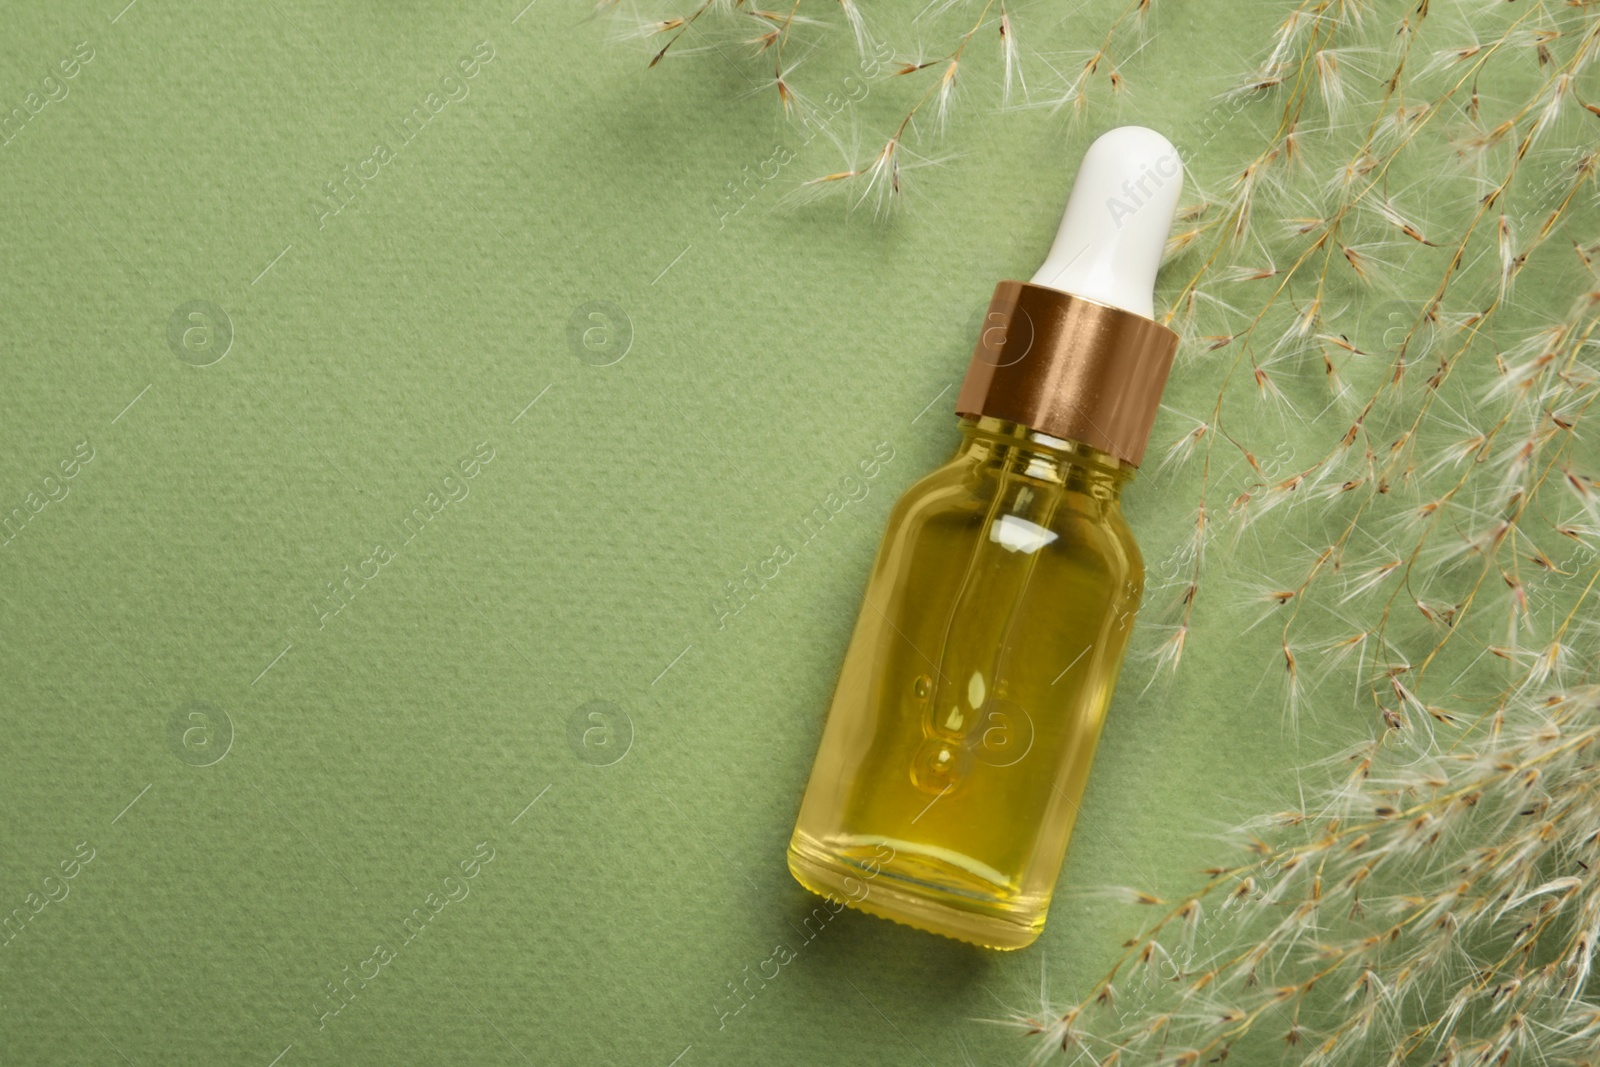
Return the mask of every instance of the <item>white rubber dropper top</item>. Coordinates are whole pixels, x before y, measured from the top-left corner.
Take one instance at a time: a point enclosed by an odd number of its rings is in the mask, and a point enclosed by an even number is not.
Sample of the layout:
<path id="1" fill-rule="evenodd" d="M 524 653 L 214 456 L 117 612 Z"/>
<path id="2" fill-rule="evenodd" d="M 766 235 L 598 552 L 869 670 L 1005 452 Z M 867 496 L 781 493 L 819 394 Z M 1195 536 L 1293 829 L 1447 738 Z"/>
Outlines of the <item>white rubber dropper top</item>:
<path id="1" fill-rule="evenodd" d="M 1057 236 L 1045 261 L 1032 278 L 1032 284 L 1049 287 L 1153 318 L 1153 288 L 1182 188 L 1182 166 L 1177 151 L 1165 137 L 1144 127 L 1124 126 L 1101 135 L 1087 149 L 1071 191 Z"/>

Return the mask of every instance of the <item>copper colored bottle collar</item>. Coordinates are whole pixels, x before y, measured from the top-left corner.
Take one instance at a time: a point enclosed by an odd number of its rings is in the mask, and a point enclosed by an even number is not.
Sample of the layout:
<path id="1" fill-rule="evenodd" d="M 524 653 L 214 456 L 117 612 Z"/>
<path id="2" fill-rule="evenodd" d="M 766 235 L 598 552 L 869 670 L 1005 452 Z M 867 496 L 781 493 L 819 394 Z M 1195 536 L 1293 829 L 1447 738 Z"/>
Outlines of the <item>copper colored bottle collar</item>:
<path id="1" fill-rule="evenodd" d="M 1141 461 L 1179 338 L 1169 329 L 1138 314 L 1045 287 L 1014 281 L 998 283 L 957 401 L 957 414 L 968 417 L 993 417 L 1015 422 L 1050 436 L 1080 441 L 1137 467 Z"/>

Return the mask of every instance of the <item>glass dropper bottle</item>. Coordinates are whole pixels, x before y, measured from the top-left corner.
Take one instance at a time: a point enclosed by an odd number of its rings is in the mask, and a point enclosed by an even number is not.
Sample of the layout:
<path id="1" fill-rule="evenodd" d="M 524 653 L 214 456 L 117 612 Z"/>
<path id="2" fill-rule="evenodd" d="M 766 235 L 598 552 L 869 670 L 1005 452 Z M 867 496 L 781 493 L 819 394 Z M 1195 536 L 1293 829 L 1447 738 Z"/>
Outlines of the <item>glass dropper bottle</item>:
<path id="1" fill-rule="evenodd" d="M 837 902 L 923 929 L 997 949 L 1021 948 L 1037 938 L 1046 916 L 1143 589 L 1143 558 L 1122 513 L 1119 493 L 1142 459 L 1178 338 L 1153 320 L 1153 284 L 1182 185 L 1180 157 L 1165 137 L 1139 126 L 1102 134 L 1086 151 L 1049 256 L 1030 281 L 998 284 L 957 400 L 961 440 L 952 459 L 910 488 L 893 508 L 838 681 L 788 853 L 790 871 L 804 886 Z"/>

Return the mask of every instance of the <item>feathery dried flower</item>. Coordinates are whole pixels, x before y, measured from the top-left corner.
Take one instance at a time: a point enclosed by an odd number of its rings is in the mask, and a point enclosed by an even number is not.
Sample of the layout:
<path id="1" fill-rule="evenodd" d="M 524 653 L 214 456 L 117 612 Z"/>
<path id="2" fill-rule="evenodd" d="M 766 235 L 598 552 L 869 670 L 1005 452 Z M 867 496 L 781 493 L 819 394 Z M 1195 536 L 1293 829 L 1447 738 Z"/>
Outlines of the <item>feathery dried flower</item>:
<path id="1" fill-rule="evenodd" d="M 1242 857 L 1210 867 L 1206 882 L 1128 939 L 1123 958 L 1075 1004 L 1073 1057 L 1216 1062 L 1249 1048 L 1294 1064 L 1591 1064 L 1600 1058 L 1600 1013 L 1590 981 L 1600 915 L 1600 791 L 1593 784 L 1600 744 L 1600 627 L 1591 614 L 1600 579 L 1600 482 L 1584 423 L 1600 392 L 1600 243 L 1574 226 L 1600 155 L 1568 111 L 1588 119 L 1577 78 L 1600 51 L 1600 4 L 1559 2 L 1461 7 L 1471 43 L 1430 44 L 1433 3 L 1410 6 L 1397 34 L 1330 0 L 1304 0 L 1279 22 L 1247 84 L 1271 82 L 1278 129 L 1233 168 L 1234 184 L 1184 240 L 1184 255 L 1201 261 L 1172 299 L 1188 336 L 1225 351 L 1232 363 L 1184 362 L 1179 371 L 1221 374 L 1217 398 L 1168 449 L 1162 465 L 1193 470 L 1200 497 L 1230 500 L 1230 529 L 1254 526 L 1264 547 L 1293 538 L 1306 502 L 1336 519 L 1329 543 L 1298 584 L 1245 585 L 1241 594 L 1277 632 L 1259 647 L 1284 680 L 1275 697 L 1289 719 L 1366 709 L 1372 734 L 1348 756 L 1301 772 L 1322 785 L 1289 814 L 1252 821 Z M 1177 552 L 1179 595 L 1143 644 L 1153 680 L 1178 669 L 1200 600 L 1235 558 L 1205 559 L 1209 527 L 1199 523 Z M 1305 423 L 1314 454 L 1284 461 L 1276 429 L 1251 416 L 1263 396 L 1301 397 L 1313 373 L 1349 408 Z M 1545 294 L 1569 287 L 1567 311 L 1539 322 L 1512 299 L 1537 269 Z M 1579 144 L 1548 181 L 1516 180 L 1533 144 Z M 1538 61 L 1538 85 L 1490 81 L 1522 48 Z M 1372 83 L 1347 77 L 1343 57 L 1364 49 L 1392 67 Z M 1300 122 L 1308 99 L 1361 116 L 1323 127 Z M 1308 193 L 1284 163 L 1299 157 L 1334 180 Z M 1390 193 L 1418 170 L 1435 174 L 1417 194 Z M 1189 916 L 1209 899 L 1204 938 L 1188 937 Z M 1556 268 L 1553 235 L 1576 257 Z M 1115 980 L 1115 1013 L 1094 1010 Z M 1448 113 L 1471 124 L 1466 134 L 1445 128 Z M 1369 323 L 1359 313 L 1376 301 L 1387 310 Z"/>

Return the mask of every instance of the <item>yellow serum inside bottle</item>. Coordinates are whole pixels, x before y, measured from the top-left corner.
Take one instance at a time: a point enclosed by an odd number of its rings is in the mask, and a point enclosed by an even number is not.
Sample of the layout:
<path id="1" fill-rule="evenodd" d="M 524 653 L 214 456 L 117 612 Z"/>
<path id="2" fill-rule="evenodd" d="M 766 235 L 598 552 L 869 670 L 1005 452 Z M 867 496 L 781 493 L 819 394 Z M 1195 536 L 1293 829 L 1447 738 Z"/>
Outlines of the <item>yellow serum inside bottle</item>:
<path id="1" fill-rule="evenodd" d="M 1172 145 L 1154 131 L 1128 126 L 1103 135 L 1087 151 L 1050 255 L 1031 281 L 998 285 L 957 402 L 961 438 L 952 459 L 911 487 L 894 507 L 864 594 L 788 851 L 788 867 L 803 886 L 870 913 L 990 948 L 1014 950 L 1034 942 L 1044 925 L 1143 591 L 1143 559 L 1121 509 L 1121 492 L 1141 460 L 1178 339 L 1151 319 L 1151 290 L 1181 186 L 1181 167 Z"/>

